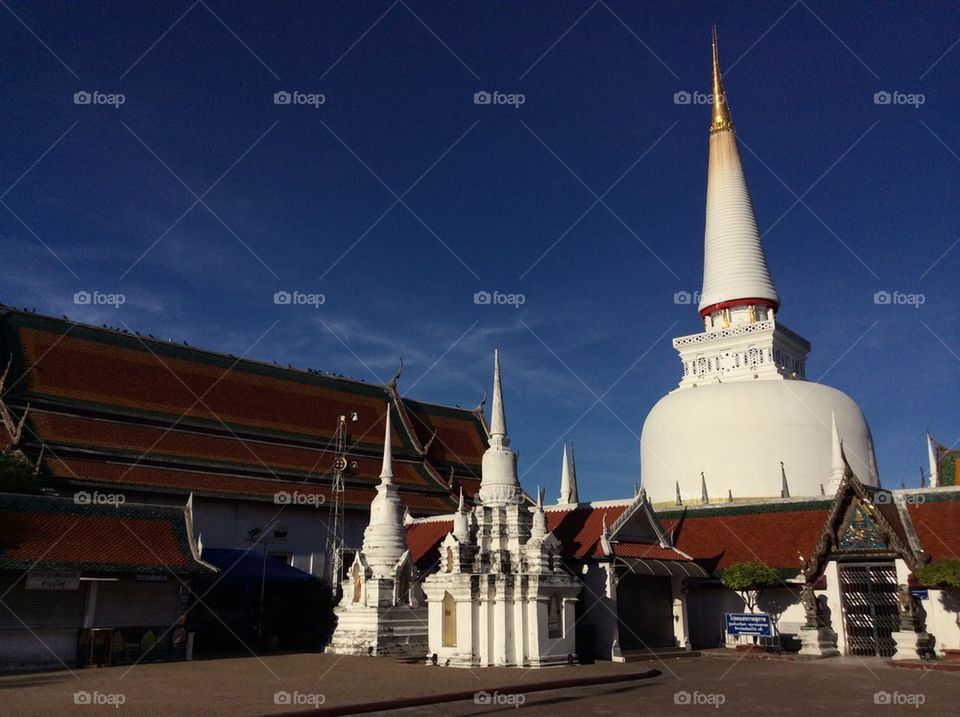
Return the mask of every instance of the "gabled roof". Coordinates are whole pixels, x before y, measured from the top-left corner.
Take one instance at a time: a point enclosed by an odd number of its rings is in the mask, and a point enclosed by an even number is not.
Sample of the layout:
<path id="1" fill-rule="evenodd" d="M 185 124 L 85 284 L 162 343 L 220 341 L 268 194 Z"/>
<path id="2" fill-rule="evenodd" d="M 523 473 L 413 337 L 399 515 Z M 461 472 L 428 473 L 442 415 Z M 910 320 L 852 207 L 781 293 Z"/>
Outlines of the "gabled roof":
<path id="1" fill-rule="evenodd" d="M 460 487 L 471 497 L 478 486 L 480 458 L 486 447 L 486 431 L 481 413 L 402 399 L 394 383 L 376 385 L 316 372 L 298 370 L 0 307 L 0 363 L 13 362 L 2 404 L 21 417 L 27 412 L 23 449 L 35 457 L 43 446 L 55 479 L 65 478 L 76 484 L 97 480 L 128 488 L 240 498 L 266 499 L 273 491 L 244 486 L 243 480 L 276 482 L 282 491 L 313 483 L 330 483 L 335 455 L 335 434 L 339 417 L 356 414 L 356 421 L 348 421 L 347 456 L 352 466 L 344 478 L 357 506 L 366 506 L 366 494 L 377 485 L 386 404 L 393 414 L 392 440 L 401 495 L 411 508 L 440 513 L 455 506 Z M 83 472 L 70 471 L 82 459 Z"/>
<path id="2" fill-rule="evenodd" d="M 41 569 L 78 570 L 85 574 L 102 574 L 173 573 L 180 576 L 216 572 L 199 559 L 190 526 L 192 520 L 188 508 L 182 508 L 125 503 L 119 506 L 107 504 L 76 504 L 73 499 L 0 493 L 0 570 L 24 570 Z"/>

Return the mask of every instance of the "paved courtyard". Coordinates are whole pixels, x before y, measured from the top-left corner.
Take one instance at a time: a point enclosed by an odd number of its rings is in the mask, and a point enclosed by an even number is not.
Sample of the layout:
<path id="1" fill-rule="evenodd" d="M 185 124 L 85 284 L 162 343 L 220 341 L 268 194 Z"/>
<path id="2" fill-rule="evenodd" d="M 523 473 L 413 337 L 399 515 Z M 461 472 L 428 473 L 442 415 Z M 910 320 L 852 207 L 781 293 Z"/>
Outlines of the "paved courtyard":
<path id="1" fill-rule="evenodd" d="M 409 715 L 552 715 L 707 714 L 768 715 L 773 714 L 836 715 L 955 714 L 960 700 L 960 673 L 896 669 L 880 661 L 843 658 L 820 662 L 788 662 L 706 656 L 659 663 L 612 664 L 608 663 L 534 671 L 509 669 L 455 670 L 382 659 L 308 654 L 121 667 L 0 677 L 0 715 L 167 715 L 196 714 L 237 717 L 304 711 L 317 704 L 325 708 L 383 700 L 477 690 L 491 705 L 469 700 L 411 708 L 391 713 Z M 656 667 L 662 675 L 651 679 L 516 695 L 498 690 L 507 686 L 596 676 L 640 673 Z"/>

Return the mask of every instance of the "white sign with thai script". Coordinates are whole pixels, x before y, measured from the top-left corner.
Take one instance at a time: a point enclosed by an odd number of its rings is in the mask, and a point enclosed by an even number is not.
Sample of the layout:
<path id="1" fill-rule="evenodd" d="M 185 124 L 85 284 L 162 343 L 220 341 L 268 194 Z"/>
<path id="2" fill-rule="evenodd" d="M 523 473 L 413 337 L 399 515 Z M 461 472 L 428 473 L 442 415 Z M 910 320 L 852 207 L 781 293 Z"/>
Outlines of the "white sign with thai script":
<path id="1" fill-rule="evenodd" d="M 27 574 L 26 585 L 26 590 L 57 590 L 62 591 L 79 589 L 80 575 L 79 571 L 49 570 L 34 569 Z"/>

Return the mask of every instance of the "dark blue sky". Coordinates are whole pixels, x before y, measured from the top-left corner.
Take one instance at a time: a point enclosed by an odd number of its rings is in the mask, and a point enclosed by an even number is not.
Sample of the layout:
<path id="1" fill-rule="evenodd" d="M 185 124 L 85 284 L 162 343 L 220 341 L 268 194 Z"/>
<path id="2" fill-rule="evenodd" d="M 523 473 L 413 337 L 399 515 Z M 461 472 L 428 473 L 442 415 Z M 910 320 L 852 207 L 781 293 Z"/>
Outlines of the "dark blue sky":
<path id="1" fill-rule="evenodd" d="M 812 341 L 808 376 L 842 389 L 860 403 L 874 432 L 881 478 L 888 487 L 917 483 L 927 427 L 946 445 L 960 439 L 960 295 L 960 123 L 960 16 L 949 3 L 701 2 L 280 2 L 37 3 L 6 0 L 0 11 L 0 132 L 2 136 L 0 302 L 120 326 L 219 350 L 377 381 L 389 380 L 401 355 L 408 364 L 399 388 L 422 400 L 474 406 L 489 382 L 493 347 L 502 348 L 508 419 L 526 489 L 542 483 L 553 500 L 558 489 L 561 439 L 575 440 L 583 498 L 626 497 L 639 473 L 638 432 L 649 409 L 679 381 L 680 365 L 669 339 L 701 330 L 695 307 L 674 304 L 675 292 L 697 290 L 701 279 L 708 107 L 674 103 L 676 92 L 709 91 L 711 23 L 719 24 L 721 59 L 744 162 L 786 324 Z M 76 306 L 76 291 L 124 294 L 122 308 Z M 322 307 L 275 305 L 276 291 L 324 294 Z M 475 291 L 524 295 L 523 307 L 475 305 Z M 475 105 L 480 90 L 524 94 L 523 106 Z M 273 104 L 280 90 L 326 96 L 322 107 Z M 923 295 L 922 307 L 874 304 L 878 290 Z M 122 106 L 73 104 L 77 91 L 124 94 Z M 874 103 L 880 91 L 923 95 L 923 105 Z"/>

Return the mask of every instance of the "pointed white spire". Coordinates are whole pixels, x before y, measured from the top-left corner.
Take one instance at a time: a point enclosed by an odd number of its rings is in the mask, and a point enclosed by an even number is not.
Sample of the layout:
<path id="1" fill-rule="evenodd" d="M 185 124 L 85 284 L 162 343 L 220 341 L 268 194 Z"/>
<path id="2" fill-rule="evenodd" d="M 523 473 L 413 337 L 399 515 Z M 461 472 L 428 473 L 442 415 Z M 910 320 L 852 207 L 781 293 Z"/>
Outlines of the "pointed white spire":
<path id="1" fill-rule="evenodd" d="M 929 470 L 929 487 L 939 487 L 939 473 L 937 457 L 936 443 L 928 431 L 927 436 L 927 443 Z"/>
<path id="2" fill-rule="evenodd" d="M 380 475 L 381 483 L 392 484 L 393 480 L 392 461 L 392 448 L 391 425 L 390 407 L 388 403 L 385 419 L 385 434 L 383 448 L 382 467 Z"/>
<path id="3" fill-rule="evenodd" d="M 558 504 L 575 504 L 579 503 L 578 490 L 576 478 L 576 473 L 575 462 L 572 443 L 571 442 L 569 454 L 565 443 L 563 451 L 563 462 L 561 474 L 561 486 Z"/>
<path id="4" fill-rule="evenodd" d="M 682 505 L 681 493 L 679 483 L 679 481 L 676 481 L 675 488 L 676 493 L 675 494 L 675 505 L 678 506 Z"/>
<path id="5" fill-rule="evenodd" d="M 404 521 L 404 507 L 399 497 L 396 486 L 393 481 L 392 458 L 390 405 L 387 404 L 385 423 L 384 451 L 382 469 L 376 495 L 371 503 L 369 524 L 364 532 L 362 552 L 375 577 L 388 577 L 392 575 L 393 569 L 407 549 Z"/>
<path id="6" fill-rule="evenodd" d="M 835 411 L 832 411 L 831 420 L 831 452 L 830 479 L 831 485 L 835 488 L 842 479 L 845 471 L 845 463 L 843 454 L 841 441 L 836 420 Z"/>
<path id="7" fill-rule="evenodd" d="M 491 436 L 502 436 L 505 440 L 505 445 L 509 445 L 509 440 L 507 437 L 507 429 L 502 394 L 501 374 L 500 365 L 499 350 L 495 348 L 494 363 L 494 382 L 490 430 Z"/>
<path id="8" fill-rule="evenodd" d="M 494 384 L 490 430 L 489 446 L 482 458 L 482 473 L 479 497 L 482 504 L 494 506 L 520 503 L 522 496 L 517 476 L 516 455 L 509 447 L 510 443 L 507 432 L 502 390 L 499 351 L 497 350 L 494 357 Z"/>
<path id="9" fill-rule="evenodd" d="M 705 477 L 703 472 L 701 472 L 701 485 L 702 495 L 701 500 L 702 504 L 709 504 L 709 499 Z"/>
<path id="10" fill-rule="evenodd" d="M 531 530 L 531 539 L 542 539 L 547 533 L 547 523 L 545 513 L 543 509 L 543 490 L 538 486 L 537 493 L 537 502 L 534 509 Z"/>
<path id="11" fill-rule="evenodd" d="M 779 309 L 780 300 L 770 276 L 741 162 L 719 65 L 716 35 L 713 36 L 713 82 L 714 96 L 709 153 L 703 286 L 699 306 L 701 316 L 735 305 L 757 305 Z"/>
<path id="12" fill-rule="evenodd" d="M 781 498 L 789 498 L 790 496 L 789 488 L 786 475 L 783 461 L 780 462 L 781 472 Z"/>

